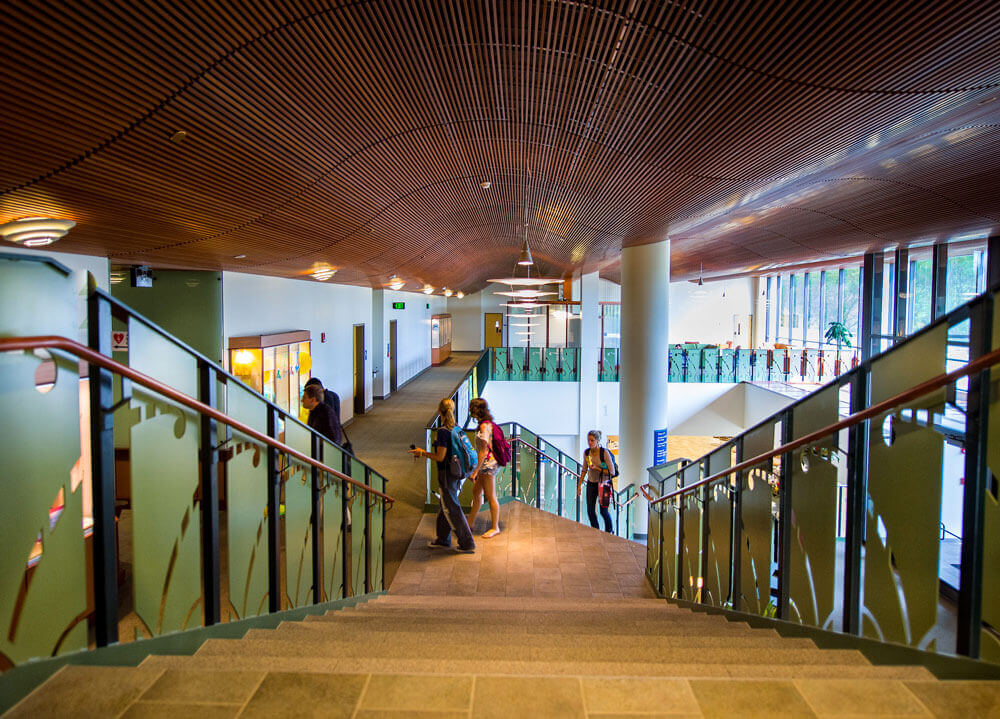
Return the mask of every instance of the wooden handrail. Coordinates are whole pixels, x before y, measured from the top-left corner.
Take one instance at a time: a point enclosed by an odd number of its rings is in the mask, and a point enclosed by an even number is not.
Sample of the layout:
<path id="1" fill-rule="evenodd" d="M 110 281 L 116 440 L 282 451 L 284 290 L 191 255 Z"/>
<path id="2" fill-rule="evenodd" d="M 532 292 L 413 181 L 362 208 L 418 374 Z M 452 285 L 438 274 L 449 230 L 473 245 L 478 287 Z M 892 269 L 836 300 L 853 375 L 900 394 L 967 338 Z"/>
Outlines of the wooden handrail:
<path id="1" fill-rule="evenodd" d="M 578 472 L 567 467 L 538 448 L 519 437 L 515 437 L 511 439 L 513 443 L 519 443 L 523 444 L 540 455 L 577 477 Z"/>
<path id="2" fill-rule="evenodd" d="M 0 338 L 0 351 L 11 351 L 41 349 L 56 349 L 64 351 L 123 376 L 162 395 L 225 424 L 236 430 L 322 471 L 330 474 L 369 493 L 379 496 L 388 503 L 387 510 L 395 502 L 394 498 L 356 480 L 256 430 L 229 417 L 223 413 L 146 375 L 116 361 L 78 342 L 59 336 L 33 336 L 31 337 Z"/>
<path id="3" fill-rule="evenodd" d="M 461 387 L 472 374 L 482 359 L 484 355 L 488 354 L 489 349 L 485 349 L 481 351 L 480 355 L 457 384 L 453 390 L 446 397 L 450 398 L 457 394 Z M 440 415 L 436 410 L 434 414 L 425 426 L 426 430 L 438 429 L 437 422 Z M 458 411 L 456 405 L 456 416 Z"/>
<path id="4" fill-rule="evenodd" d="M 860 423 L 887 410 L 945 386 L 965 376 L 987 368 L 1000 361 L 1000 349 L 996 349 L 979 357 L 953 372 L 938 375 L 924 382 L 872 406 L 848 416 L 841 420 L 767 452 L 739 463 L 734 466 L 679 489 L 649 502 L 651 506 L 709 484 L 732 474 L 752 467 L 776 456 L 787 453 L 816 441 L 841 430 Z"/>

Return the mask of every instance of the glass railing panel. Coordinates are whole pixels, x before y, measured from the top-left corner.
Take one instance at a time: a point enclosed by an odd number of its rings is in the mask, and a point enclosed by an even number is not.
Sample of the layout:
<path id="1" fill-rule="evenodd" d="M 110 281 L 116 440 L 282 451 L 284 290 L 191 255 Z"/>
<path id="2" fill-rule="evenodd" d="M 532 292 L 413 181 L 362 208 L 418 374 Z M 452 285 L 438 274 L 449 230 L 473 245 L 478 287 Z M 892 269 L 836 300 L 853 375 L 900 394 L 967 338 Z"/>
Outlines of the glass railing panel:
<path id="1" fill-rule="evenodd" d="M 202 616 L 200 476 L 199 472 L 200 418 L 198 414 L 135 385 L 132 390 L 130 440 L 131 506 L 131 532 L 134 615 L 124 621 L 132 631 L 122 626 L 121 636 L 150 637 L 202 625 Z M 131 367 L 190 396 L 198 397 L 198 370 L 195 358 L 142 323 L 131 319 L 129 323 L 129 363 Z"/>
<path id="2" fill-rule="evenodd" d="M 647 549 L 646 574 L 655 591 L 662 593 L 661 557 L 662 553 L 661 511 L 658 505 L 647 505 L 648 522 L 647 535 Z M 661 495 L 660 488 L 662 481 L 651 469 L 649 474 L 650 478 L 647 491 L 652 500 L 658 499 Z"/>
<path id="3" fill-rule="evenodd" d="M 530 381 L 539 381 L 544 379 L 542 372 L 542 366 L 543 348 L 535 347 L 530 347 L 526 349 L 527 375 L 523 378 Z"/>
<path id="4" fill-rule="evenodd" d="M 752 377 L 754 381 L 769 381 L 768 364 L 768 350 L 752 350 Z"/>
<path id="5" fill-rule="evenodd" d="M 681 523 L 682 527 L 681 544 L 681 576 L 682 598 L 692 601 L 701 601 L 701 590 L 703 582 L 701 571 L 702 505 L 700 499 L 704 494 L 702 490 L 696 490 L 681 497 Z M 695 461 L 681 471 L 683 486 L 689 486 L 701 480 L 701 462 Z"/>
<path id="6" fill-rule="evenodd" d="M 874 417 L 868 425 L 869 464 L 864 561 L 862 635 L 922 648 L 954 631 L 954 621 L 949 613 L 939 613 L 939 562 L 944 438 L 931 426 L 944 410 L 944 390 L 926 395 L 896 411 Z M 941 325 L 916 336 L 871 363 L 872 404 L 892 396 L 945 371 L 947 326 Z"/>
<path id="7" fill-rule="evenodd" d="M 790 361 L 788 355 L 788 351 L 783 349 L 776 349 L 771 352 L 769 368 L 769 381 L 788 381 L 789 367 Z"/>
<path id="8" fill-rule="evenodd" d="M 736 359 L 735 350 L 729 349 L 721 349 L 719 351 L 718 382 L 729 383 L 736 382 Z"/>
<path id="9" fill-rule="evenodd" d="M 579 348 L 565 348 L 560 350 L 561 371 L 558 378 L 562 381 L 579 381 L 579 360 L 581 352 Z"/>
<path id="10" fill-rule="evenodd" d="M 296 608 L 312 603 L 312 546 L 311 525 L 312 477 L 311 466 L 282 453 L 281 461 L 283 470 L 281 474 L 284 513 L 282 523 L 283 530 L 284 584 L 286 594 L 282 602 L 282 608 Z M 286 417 L 285 424 L 285 444 L 307 456 L 311 456 L 312 433 L 309 428 Z"/>
<path id="11" fill-rule="evenodd" d="M 841 612 L 834 611 L 841 604 L 835 593 L 836 577 L 843 576 L 843 567 L 838 567 L 838 538 L 837 515 L 839 451 L 837 434 L 829 436 L 792 454 L 788 475 L 791 494 L 791 536 L 795 539 L 789 543 L 789 563 L 786 569 L 789 589 L 789 620 L 826 629 L 841 630 Z M 840 386 L 832 385 L 819 390 L 794 407 L 791 424 L 795 440 L 838 421 Z"/>
<path id="12" fill-rule="evenodd" d="M 90 502 L 88 383 L 79 378 L 77 361 L 44 352 L 34 353 L 0 353 L 0 428 L 5 446 L 0 482 L 3 500 L 0 516 L 6 545 L 0 555 L 0 612 L 4 618 L 4 630 L 0 635 L 0 657 L 14 664 L 84 649 L 87 645 L 87 622 L 79 620 L 93 610 L 93 596 L 88 590 L 87 559 L 93 547 L 93 519 Z M 40 262 L 0 260 L 0 336 L 58 335 L 77 338 L 76 289 L 72 281 L 53 266 Z"/>
<path id="13" fill-rule="evenodd" d="M 728 488 L 736 486 L 731 477 L 713 483 L 709 486 L 705 520 L 708 524 L 708 537 L 705 549 L 707 556 L 707 575 L 704 579 L 701 601 L 718 607 L 731 606 L 730 590 L 732 496 Z M 730 444 L 722 447 L 710 454 L 707 459 L 708 474 L 712 476 L 734 465 L 734 447 Z"/>
<path id="14" fill-rule="evenodd" d="M 682 382 L 684 377 L 685 350 L 678 348 L 670 348 L 668 356 L 668 382 Z"/>
<path id="15" fill-rule="evenodd" d="M 811 383 L 816 383 L 820 381 L 820 351 L 817 349 L 806 349 L 804 352 L 804 372 L 803 381 Z"/>
<path id="16" fill-rule="evenodd" d="M 527 357 L 526 348 L 520 347 L 511 347 L 507 349 L 509 361 L 508 379 L 520 381 L 527 379 Z"/>
<path id="17" fill-rule="evenodd" d="M 751 361 L 752 357 L 752 350 L 740 349 L 736 351 L 736 381 L 740 382 L 749 381 L 753 381 Z"/>
<path id="18" fill-rule="evenodd" d="M 518 464 L 518 498 L 522 501 L 534 505 L 536 500 L 538 488 L 536 471 L 537 465 L 537 454 L 524 443 L 537 447 L 539 437 L 521 426 L 520 437 L 524 441 L 517 444 Z"/>
<path id="19" fill-rule="evenodd" d="M 580 500 L 577 496 L 577 484 L 579 477 L 579 473 L 574 473 L 561 469 L 560 470 L 563 486 L 563 503 L 561 516 L 578 522 L 581 517 L 578 513 Z M 568 458 L 563 456 L 563 464 L 569 468 L 572 465 L 566 461 Z"/>
<path id="20" fill-rule="evenodd" d="M 227 548 L 221 570 L 222 598 L 222 616 L 237 620 L 267 613 L 268 584 L 266 511 L 267 503 L 267 446 L 235 431 L 228 446 L 232 452 L 231 458 L 224 463 L 226 480 L 224 496 L 220 490 L 220 506 L 225 506 L 219 521 L 225 531 L 219 542 Z M 234 382 L 228 382 L 226 391 L 227 414 L 237 421 L 266 434 L 268 408 L 265 402 L 249 390 Z"/>
<path id="21" fill-rule="evenodd" d="M 990 395 L 987 418 L 990 435 L 986 449 L 987 475 L 990 479 L 984 487 L 983 573 L 982 590 L 982 621 L 985 626 L 980 630 L 980 647 L 982 659 L 1000 664 L 1000 634 L 997 630 L 1000 625 L 1000 486 L 996 480 L 1000 474 L 1000 394 L 994 391 Z M 1000 349 L 1000 293 L 993 300 L 992 350 Z M 991 382 L 996 382 L 1000 372 L 1000 366 L 994 366 L 990 374 Z"/>
<path id="22" fill-rule="evenodd" d="M 669 597 L 678 597 L 679 566 L 678 561 L 678 545 L 680 530 L 679 523 L 678 500 L 675 498 L 658 503 L 661 544 L 661 573 L 662 585 L 660 589 L 663 595 Z M 679 488 L 679 474 L 675 473 L 668 476 L 661 481 L 660 496 L 668 494 Z"/>
<path id="23" fill-rule="evenodd" d="M 542 379 L 548 381 L 560 381 L 562 373 L 560 351 L 558 348 L 541 348 L 542 358 L 540 372 Z"/>
<path id="24" fill-rule="evenodd" d="M 618 381 L 618 354 L 619 350 L 616 348 L 606 348 L 603 350 L 601 362 L 599 369 L 599 381 Z"/>
<path id="25" fill-rule="evenodd" d="M 503 431 L 505 436 L 512 446 L 512 457 L 510 463 L 506 466 L 498 467 L 495 477 L 497 498 L 513 496 L 513 487 L 514 467 L 519 447 L 513 443 L 513 423 L 500 423 L 500 427 Z M 466 505 L 465 497 L 468 496 L 468 501 L 471 502 L 471 482 L 466 482 L 462 495 L 462 505 Z M 474 432 L 470 436 L 470 440 L 476 447 Z"/>
<path id="26" fill-rule="evenodd" d="M 372 495 L 369 500 L 369 520 L 370 564 L 369 591 L 380 591 L 384 589 L 384 544 L 385 506 L 383 500 L 375 495 Z M 371 485 L 379 491 L 386 493 L 387 482 L 385 478 L 371 471 Z"/>
<path id="27" fill-rule="evenodd" d="M 352 485 L 349 503 L 349 524 L 351 555 L 350 561 L 351 577 L 350 596 L 356 596 L 366 593 L 365 581 L 366 577 L 366 554 L 365 527 L 367 518 L 366 503 L 366 491 Z M 353 456 L 350 460 L 350 477 L 364 485 L 366 481 L 364 465 Z"/>
<path id="28" fill-rule="evenodd" d="M 504 381 L 510 379 L 510 374 L 508 364 L 508 348 L 492 348 L 491 351 L 492 358 L 491 363 L 491 378 L 495 380 Z"/>
<path id="29" fill-rule="evenodd" d="M 321 550 L 322 554 L 321 565 L 323 569 L 322 592 L 325 602 L 345 597 L 344 556 L 345 538 L 343 522 L 344 514 L 344 483 L 340 478 L 330 474 L 323 474 L 321 478 Z M 342 472 L 344 452 L 328 440 L 322 440 L 323 464 Z"/>
<path id="30" fill-rule="evenodd" d="M 741 525 L 740 610 L 761 615 L 768 614 L 773 606 L 771 599 L 773 540 L 775 524 L 775 507 L 773 491 L 778 476 L 775 467 L 776 463 L 773 458 L 742 473 L 741 486 Z M 772 420 L 743 435 L 743 459 L 748 460 L 775 448 L 777 422 Z"/>
<path id="31" fill-rule="evenodd" d="M 702 351 L 702 382 L 717 382 L 719 374 L 719 366 L 720 350 L 716 348 L 707 348 Z"/>
<path id="32" fill-rule="evenodd" d="M 541 509 L 554 514 L 559 514 L 558 502 L 559 486 L 559 468 L 556 463 L 545 457 L 538 457 L 539 464 L 540 490 L 542 494 Z M 539 449 L 550 458 L 558 458 L 559 450 L 539 437 Z"/>

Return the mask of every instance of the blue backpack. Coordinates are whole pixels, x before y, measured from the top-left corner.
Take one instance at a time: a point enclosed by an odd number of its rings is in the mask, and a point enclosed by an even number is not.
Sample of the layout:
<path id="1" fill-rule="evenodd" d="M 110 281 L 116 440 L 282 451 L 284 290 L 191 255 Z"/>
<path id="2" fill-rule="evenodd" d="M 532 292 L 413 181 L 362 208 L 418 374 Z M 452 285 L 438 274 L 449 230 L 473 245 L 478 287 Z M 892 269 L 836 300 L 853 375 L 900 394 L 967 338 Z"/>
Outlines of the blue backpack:
<path id="1" fill-rule="evenodd" d="M 478 464 L 478 456 L 471 443 L 465 431 L 456 426 L 451 430 L 450 447 L 450 456 L 447 460 L 448 475 L 452 479 L 463 479 L 469 476 Z"/>

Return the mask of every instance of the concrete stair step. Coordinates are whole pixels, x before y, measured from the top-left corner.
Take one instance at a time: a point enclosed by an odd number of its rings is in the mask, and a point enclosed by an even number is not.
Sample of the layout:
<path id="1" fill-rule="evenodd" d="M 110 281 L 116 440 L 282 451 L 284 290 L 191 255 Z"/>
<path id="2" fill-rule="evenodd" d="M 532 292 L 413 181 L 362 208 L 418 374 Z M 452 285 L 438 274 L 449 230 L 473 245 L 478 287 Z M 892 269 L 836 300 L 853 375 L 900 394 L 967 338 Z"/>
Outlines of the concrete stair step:
<path id="1" fill-rule="evenodd" d="M 565 648 L 546 646 L 520 646 L 484 647 L 478 642 L 471 646 L 468 642 L 405 644 L 399 641 L 389 641 L 381 644 L 344 641 L 334 641 L 305 643 L 275 639 L 209 639 L 198 650 L 195 656 L 218 656 L 222 655 L 286 657 L 293 656 L 422 659 L 445 657 L 456 660 L 474 660 L 488 653 L 495 659 L 548 662 L 566 660 Z M 704 647 L 697 649 L 694 659 L 703 664 L 752 663 L 790 664 L 798 663 L 839 665 L 869 664 L 863 655 L 855 650 L 822 650 L 814 648 L 793 648 L 776 647 L 758 648 Z M 574 650 L 574 660 L 588 662 L 596 672 L 595 662 L 676 662 L 677 649 L 655 648 L 600 646 L 599 638 L 595 638 L 594 646 Z"/>
<path id="2" fill-rule="evenodd" d="M 661 599 L 647 599 L 629 598 L 613 600 L 589 599 L 573 599 L 538 597 L 449 596 L 445 595 L 436 596 L 389 594 L 360 606 L 369 607 L 384 607 L 388 606 L 475 609 L 506 609 L 528 611 L 541 611 L 578 610 L 583 606 L 600 610 L 610 609 L 615 611 L 636 608 L 661 608 L 668 611 L 689 611 L 668 603 Z"/>
<path id="3" fill-rule="evenodd" d="M 723 624 L 650 621 L 628 621 L 596 623 L 566 622 L 494 621 L 454 620 L 439 618 L 398 619 L 390 622 L 378 617 L 348 618 L 317 617 L 304 620 L 309 624 L 324 624 L 373 630 L 425 631 L 458 635 L 462 632 L 475 633 L 482 630 L 490 630 L 513 634 L 544 634 L 554 632 L 569 633 L 573 632 L 590 636 L 598 636 L 606 632 L 641 636 L 682 635 L 694 635 L 737 636 L 759 631 L 742 624 Z"/>
<path id="4" fill-rule="evenodd" d="M 496 646 L 547 646 L 567 648 L 588 648 L 597 641 L 605 645 L 653 648 L 657 647 L 679 649 L 690 647 L 757 647 L 816 648 L 815 644 L 808 638 L 783 638 L 771 630 L 763 630 L 759 633 L 737 635 L 679 634 L 641 636 L 622 634 L 583 635 L 578 632 L 566 633 L 515 633 L 492 630 L 478 630 L 473 633 L 478 643 L 487 642 Z M 401 632 L 395 629 L 373 630 L 312 623 L 287 622 L 274 629 L 249 630 L 243 639 L 284 639 L 300 643 L 340 641 L 383 643 L 392 642 L 432 645 L 441 641 L 441 631 L 423 631 Z"/>
<path id="5" fill-rule="evenodd" d="M 200 656 L 152 655 L 138 666 L 144 670 L 180 669 L 200 672 L 257 671 L 320 673 L 405 673 L 435 675 L 474 675 L 581 676 L 589 682 L 602 677 L 719 678 L 784 680 L 803 678 L 835 679 L 936 681 L 933 675 L 923 667 L 906 666 L 838 665 L 801 663 L 788 665 L 614 662 L 595 667 L 593 663 L 580 661 L 513 661 L 497 659 L 456 660 L 452 659 L 340 658 L 249 656 Z"/>

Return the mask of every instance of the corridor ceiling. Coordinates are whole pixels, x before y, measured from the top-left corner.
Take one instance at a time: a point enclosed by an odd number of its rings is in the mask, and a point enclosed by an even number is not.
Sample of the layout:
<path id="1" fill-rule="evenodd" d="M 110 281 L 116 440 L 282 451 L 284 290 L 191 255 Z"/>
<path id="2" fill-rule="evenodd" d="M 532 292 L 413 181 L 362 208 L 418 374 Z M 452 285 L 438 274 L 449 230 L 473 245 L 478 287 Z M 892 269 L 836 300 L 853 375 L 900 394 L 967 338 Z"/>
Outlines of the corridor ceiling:
<path id="1" fill-rule="evenodd" d="M 810 259 L 834 258 L 1000 229 L 1000 2 L 775 2 L 362 1 L 90 1 L 10 2 L 0 5 L 0 222 L 32 214 L 73 219 L 78 226 L 52 249 L 105 256 L 126 264 L 231 270 L 298 278 L 323 261 L 341 270 L 332 281 L 381 287 L 396 273 L 414 290 L 424 283 L 472 291 L 511 271 L 526 236 L 540 272 L 562 275 L 580 268 L 617 275 L 622 247 L 670 238 L 673 278 L 745 273 Z"/>

